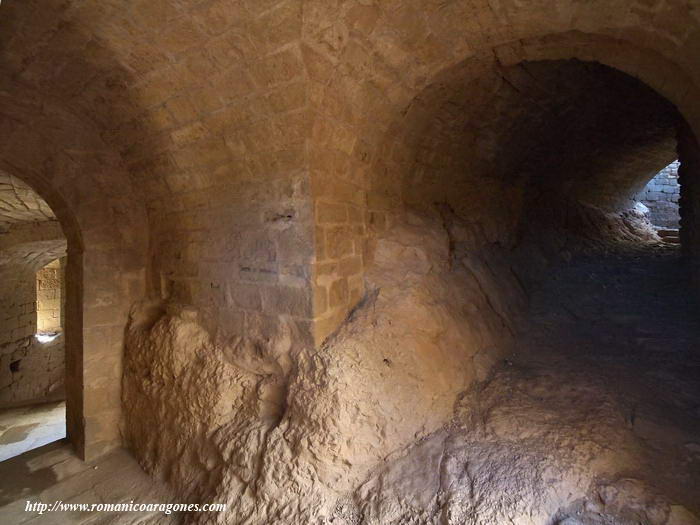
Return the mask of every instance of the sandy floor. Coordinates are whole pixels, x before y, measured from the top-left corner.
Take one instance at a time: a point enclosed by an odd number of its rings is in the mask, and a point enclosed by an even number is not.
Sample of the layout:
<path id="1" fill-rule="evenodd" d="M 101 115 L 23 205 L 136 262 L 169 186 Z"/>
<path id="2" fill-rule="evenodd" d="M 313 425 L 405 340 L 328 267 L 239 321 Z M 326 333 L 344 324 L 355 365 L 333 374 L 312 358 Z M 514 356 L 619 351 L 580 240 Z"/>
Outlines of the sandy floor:
<path id="1" fill-rule="evenodd" d="M 64 438 L 66 434 L 65 421 L 65 401 L 57 402 L 10 409 L 0 411 L 0 461 L 14 457 L 27 451 Z"/>

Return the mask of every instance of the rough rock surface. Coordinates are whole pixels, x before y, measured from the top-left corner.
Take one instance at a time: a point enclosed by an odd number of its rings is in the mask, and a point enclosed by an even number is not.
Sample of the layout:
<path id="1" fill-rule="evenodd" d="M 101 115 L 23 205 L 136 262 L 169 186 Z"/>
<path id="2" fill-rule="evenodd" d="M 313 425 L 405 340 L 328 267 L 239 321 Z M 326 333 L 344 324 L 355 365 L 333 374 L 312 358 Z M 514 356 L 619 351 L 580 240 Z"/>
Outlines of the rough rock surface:
<path id="1" fill-rule="evenodd" d="M 4 408 L 14 406 L 26 405 L 33 403 L 65 399 L 64 377 L 65 373 L 65 359 L 64 350 L 65 342 L 63 334 L 59 334 L 55 340 L 47 343 L 40 343 L 32 334 L 13 344 L 0 349 L 0 366 L 4 372 L 0 376 L 0 407 Z"/>
<path id="2" fill-rule="evenodd" d="M 630 436 L 618 407 L 606 397 L 603 380 L 576 386 L 572 370 L 531 370 L 513 364 L 490 373 L 510 353 L 534 358 L 530 349 L 515 335 L 523 331 L 528 294 L 553 262 L 570 259 L 575 251 L 627 246 L 656 247 L 656 236 L 643 215 L 635 211 L 613 214 L 582 206 L 555 223 L 542 216 L 536 231 L 522 232 L 523 243 L 509 247 L 487 243 L 476 226 L 463 221 L 446 208 L 429 215 L 408 215 L 369 247 L 373 264 L 367 275 L 367 295 L 335 335 L 317 350 L 300 344 L 291 323 L 272 338 L 263 331 L 228 340 L 207 331 L 198 311 L 182 305 L 143 305 L 134 309 L 128 331 L 124 396 L 127 413 L 125 433 L 144 468 L 167 479 L 187 500 L 228 502 L 233 514 L 195 516 L 200 522 L 252 523 L 472 523 L 498 523 L 515 518 L 514 523 L 544 523 L 584 500 L 601 471 L 611 479 L 633 463 L 623 453 L 609 452 Z M 598 231 L 587 238 L 564 231 Z M 560 341 L 561 349 L 572 348 L 570 341 Z"/>
<path id="3" fill-rule="evenodd" d="M 488 380 L 470 389 L 457 403 L 454 421 L 380 468 L 353 494 L 352 503 L 339 512 L 337 523 L 447 523 L 584 524 L 700 524 L 698 498 L 700 475 L 697 413 L 700 385 L 696 372 L 700 359 L 695 345 L 700 332 L 696 301 L 679 292 L 684 281 L 678 278 L 679 259 L 674 252 L 647 253 L 625 253 L 601 258 L 577 259 L 555 272 L 534 298 L 528 322 L 512 347 L 512 353 Z"/>
<path id="4" fill-rule="evenodd" d="M 294 333 L 284 333 L 271 340 L 252 334 L 232 342 L 219 340 L 205 331 L 196 311 L 169 306 L 169 311 L 135 312 L 129 329 L 124 401 L 129 408 L 125 429 L 145 468 L 163 474 L 187 497 L 229 502 L 237 509 L 239 522 L 262 523 L 276 518 L 298 523 L 331 515 L 338 497 L 356 487 L 372 468 L 396 451 L 435 431 L 451 418 L 455 398 L 477 377 L 484 378 L 505 342 L 502 334 L 512 334 L 514 318 L 524 303 L 524 293 L 507 265 L 499 274 L 497 257 L 488 265 L 483 256 L 465 254 L 455 257 L 451 235 L 438 215 L 430 219 L 414 217 L 375 244 L 370 292 L 337 334 L 319 349 L 299 348 Z"/>

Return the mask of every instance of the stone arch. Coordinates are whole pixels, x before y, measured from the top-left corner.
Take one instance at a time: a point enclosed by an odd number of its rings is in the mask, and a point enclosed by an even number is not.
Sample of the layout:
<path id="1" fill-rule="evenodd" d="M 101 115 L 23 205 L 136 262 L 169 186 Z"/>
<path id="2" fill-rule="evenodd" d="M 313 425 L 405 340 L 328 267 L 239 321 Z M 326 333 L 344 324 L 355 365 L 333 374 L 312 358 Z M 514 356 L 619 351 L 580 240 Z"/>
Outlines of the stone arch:
<path id="1" fill-rule="evenodd" d="M 5 141 L 0 152 L 0 168 L 31 186 L 50 206 L 60 223 L 68 244 L 68 262 L 66 270 L 66 359 L 67 433 L 78 455 L 87 461 L 121 444 L 121 382 L 124 328 L 131 305 L 145 295 L 146 273 L 147 234 L 141 225 L 146 224 L 145 207 L 133 190 L 119 159 L 101 139 L 99 134 L 88 122 L 44 100 L 42 104 L 29 101 L 16 92 L 11 96 L 0 97 L 0 123 Z"/>
<path id="2" fill-rule="evenodd" d="M 422 70 L 425 74 L 407 82 L 382 71 L 388 84 L 381 92 L 366 81 L 359 89 L 348 80 L 343 84 L 329 80 L 325 113 L 331 117 L 319 118 L 315 126 L 324 137 L 323 148 L 334 153 L 313 158 L 311 167 L 316 215 L 316 242 L 319 247 L 314 277 L 315 340 L 319 343 L 339 326 L 364 293 L 363 271 L 371 261 L 371 239 L 377 232 L 386 229 L 388 220 L 382 209 L 401 207 L 396 175 L 388 170 L 379 157 L 403 160 L 411 148 L 394 148 L 390 144 L 399 134 L 410 135 L 415 130 L 403 131 L 412 108 L 430 87 L 445 81 L 459 67 L 476 79 L 484 68 L 511 66 L 525 61 L 576 60 L 603 64 L 639 80 L 673 104 L 688 124 L 681 127 L 683 133 L 691 135 L 700 128 L 700 91 L 694 78 L 677 62 L 668 58 L 667 42 L 662 40 L 658 50 L 650 47 L 649 32 L 641 29 L 634 34 L 634 41 L 626 39 L 626 30 L 586 31 L 577 28 L 543 35 L 482 42 L 480 51 L 469 48 L 463 59 L 440 60 L 433 57 L 434 65 L 428 63 Z M 371 71 L 375 77 L 381 61 L 366 42 L 351 55 L 346 54 L 343 69 L 349 77 L 361 77 Z M 344 97 L 351 101 L 354 114 L 373 115 L 366 121 L 358 121 L 342 109 L 340 99 Z M 347 176 L 333 175 L 339 171 L 332 163 L 343 165 Z M 331 125 L 341 128 L 339 132 L 326 134 Z M 694 219 L 687 217 L 685 222 L 688 226 Z M 330 95 L 331 86 L 339 94 Z"/>

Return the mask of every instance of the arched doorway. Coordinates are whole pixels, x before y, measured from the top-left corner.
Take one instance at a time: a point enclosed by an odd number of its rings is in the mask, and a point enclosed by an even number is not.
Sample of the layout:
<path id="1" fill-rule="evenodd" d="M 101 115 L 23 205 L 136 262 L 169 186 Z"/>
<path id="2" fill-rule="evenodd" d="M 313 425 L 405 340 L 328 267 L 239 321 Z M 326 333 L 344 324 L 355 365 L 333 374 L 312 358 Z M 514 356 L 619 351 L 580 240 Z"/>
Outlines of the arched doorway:
<path id="1" fill-rule="evenodd" d="M 49 205 L 28 186 L 12 175 L 0 172 L 0 349 L 0 416 L 2 431 L 0 438 L 0 461 L 64 437 L 66 433 L 65 414 L 65 345 L 63 313 L 64 307 L 64 273 L 67 244 L 60 225 Z"/>
<path id="2" fill-rule="evenodd" d="M 66 129 L 84 129 L 86 123 L 57 109 L 55 114 L 60 114 L 52 126 L 31 126 L 32 122 L 43 119 L 41 107 L 33 103 L 21 104 L 18 99 L 2 100 L 19 106 L 8 107 L 0 103 L 0 114 L 13 113 L 16 118 L 2 120 L 7 126 L 7 145 L 0 154 L 0 170 L 11 175 L 33 189 L 49 206 L 60 224 L 66 239 L 65 292 L 65 317 L 66 422 L 67 436 L 76 452 L 83 459 L 95 458 L 121 445 L 120 425 L 122 410 L 121 395 L 122 361 L 124 350 L 124 330 L 131 306 L 145 296 L 148 231 L 136 225 L 146 223 L 144 204 L 134 195 L 118 160 L 106 152 L 98 133 L 84 133 L 79 139 L 86 154 L 70 154 L 65 149 Z"/>

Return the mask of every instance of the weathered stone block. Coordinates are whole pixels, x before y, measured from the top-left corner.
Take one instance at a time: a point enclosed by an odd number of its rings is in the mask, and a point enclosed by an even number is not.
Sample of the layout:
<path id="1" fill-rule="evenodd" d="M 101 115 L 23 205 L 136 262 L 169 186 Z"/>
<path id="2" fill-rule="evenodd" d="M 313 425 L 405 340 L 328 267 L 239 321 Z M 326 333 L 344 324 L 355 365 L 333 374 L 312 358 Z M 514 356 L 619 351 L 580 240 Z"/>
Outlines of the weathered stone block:
<path id="1" fill-rule="evenodd" d="M 349 298 L 349 290 L 347 278 L 343 278 L 332 282 L 328 293 L 329 305 L 332 309 L 343 305 L 347 305 Z"/>
<path id="2" fill-rule="evenodd" d="M 332 227 L 326 228 L 326 247 L 328 258 L 335 259 L 354 254 L 354 237 L 352 229 L 346 226 L 341 226 L 339 227 Z"/>
<path id="3" fill-rule="evenodd" d="M 264 286 L 261 291 L 263 308 L 264 312 L 272 314 L 285 314 L 303 318 L 310 318 L 312 315 L 312 295 L 307 288 L 302 288 L 283 286 Z"/>
<path id="4" fill-rule="evenodd" d="M 342 223 L 347 222 L 348 217 L 347 206 L 342 204 L 337 204 L 318 201 L 316 204 L 316 220 L 318 224 L 325 224 Z"/>

